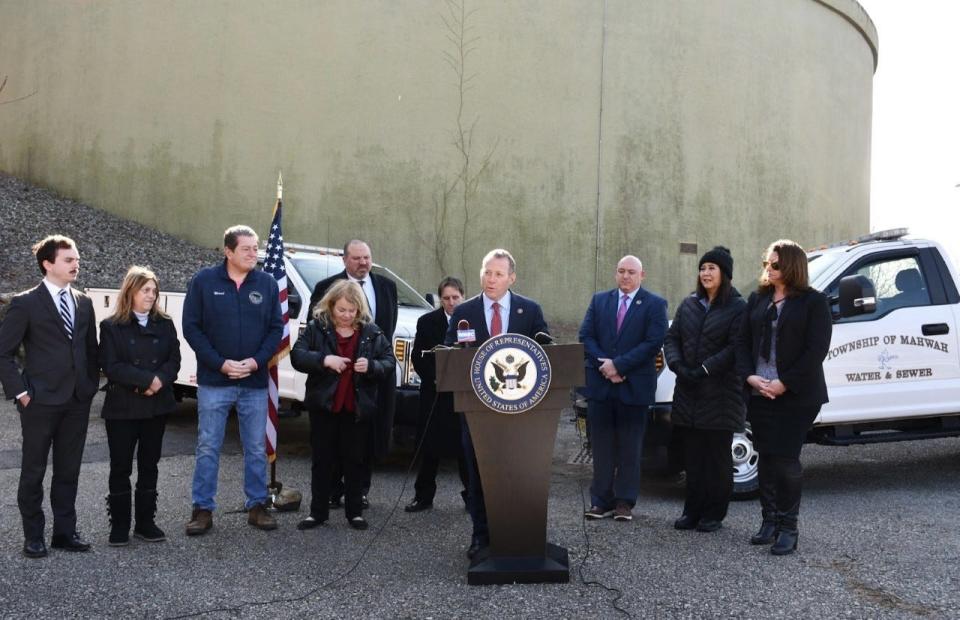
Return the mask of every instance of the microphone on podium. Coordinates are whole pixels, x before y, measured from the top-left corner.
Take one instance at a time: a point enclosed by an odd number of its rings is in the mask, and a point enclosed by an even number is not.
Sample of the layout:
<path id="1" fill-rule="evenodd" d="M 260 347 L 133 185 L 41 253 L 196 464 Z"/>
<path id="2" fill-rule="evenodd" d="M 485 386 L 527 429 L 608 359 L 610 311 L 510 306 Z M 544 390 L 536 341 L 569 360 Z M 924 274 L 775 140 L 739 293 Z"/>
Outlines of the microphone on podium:
<path id="1" fill-rule="evenodd" d="M 466 346 L 467 344 L 476 342 L 476 335 L 475 330 L 470 328 L 469 321 L 462 319 L 458 321 L 457 328 L 457 345 L 462 346 Z"/>
<path id="2" fill-rule="evenodd" d="M 541 331 L 542 332 L 538 332 L 534 335 L 534 339 L 540 346 L 550 345 L 555 343 L 555 338 L 549 334 Z"/>

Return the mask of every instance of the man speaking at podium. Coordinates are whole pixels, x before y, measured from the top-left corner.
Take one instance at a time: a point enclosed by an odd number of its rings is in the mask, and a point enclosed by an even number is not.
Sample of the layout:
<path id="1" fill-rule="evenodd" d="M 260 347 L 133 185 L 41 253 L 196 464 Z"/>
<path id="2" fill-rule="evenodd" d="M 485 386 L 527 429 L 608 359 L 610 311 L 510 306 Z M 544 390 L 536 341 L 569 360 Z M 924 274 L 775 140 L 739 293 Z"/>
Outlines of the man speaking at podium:
<path id="1" fill-rule="evenodd" d="M 482 293 L 456 307 L 451 319 L 445 341 L 446 345 L 463 344 L 478 346 L 490 338 L 505 333 L 521 334 L 533 338 L 536 334 L 549 332 L 541 308 L 537 302 L 514 293 L 510 289 L 516 279 L 516 264 L 512 255 L 505 249 L 493 249 L 483 258 L 480 273 Z M 472 539 L 467 554 L 471 559 L 482 549 L 490 545 L 489 531 L 481 481 L 468 425 L 464 419 L 462 438 L 469 476 L 468 507 L 473 523 Z M 458 337 L 458 332 L 469 335 L 464 338 Z"/>

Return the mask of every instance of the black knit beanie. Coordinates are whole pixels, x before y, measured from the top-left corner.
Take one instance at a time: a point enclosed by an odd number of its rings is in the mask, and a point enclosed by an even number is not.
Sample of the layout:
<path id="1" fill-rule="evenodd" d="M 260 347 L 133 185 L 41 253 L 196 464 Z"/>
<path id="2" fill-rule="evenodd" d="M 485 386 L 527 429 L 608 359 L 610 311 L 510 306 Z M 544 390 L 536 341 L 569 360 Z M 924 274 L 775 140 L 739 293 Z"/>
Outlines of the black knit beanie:
<path id="1" fill-rule="evenodd" d="M 705 262 L 713 263 L 717 265 L 722 273 L 726 275 L 728 279 L 732 280 L 733 272 L 733 258 L 729 249 L 722 246 L 717 246 L 704 254 L 701 258 L 698 265 L 698 270 Z"/>

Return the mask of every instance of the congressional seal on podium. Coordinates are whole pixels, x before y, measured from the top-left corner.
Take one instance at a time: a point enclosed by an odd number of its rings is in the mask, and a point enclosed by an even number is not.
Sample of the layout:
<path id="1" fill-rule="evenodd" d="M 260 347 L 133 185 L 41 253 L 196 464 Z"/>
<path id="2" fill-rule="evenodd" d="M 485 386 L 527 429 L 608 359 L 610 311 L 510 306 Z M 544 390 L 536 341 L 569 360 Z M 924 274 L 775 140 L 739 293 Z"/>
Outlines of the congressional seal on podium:
<path id="1" fill-rule="evenodd" d="M 478 399 L 487 407 L 499 413 L 520 414 L 534 407 L 548 394 L 551 378 L 551 368 L 549 359 L 543 348 L 533 339 L 523 335 L 508 333 L 490 338 L 478 348 L 471 364 L 471 384 Z"/>

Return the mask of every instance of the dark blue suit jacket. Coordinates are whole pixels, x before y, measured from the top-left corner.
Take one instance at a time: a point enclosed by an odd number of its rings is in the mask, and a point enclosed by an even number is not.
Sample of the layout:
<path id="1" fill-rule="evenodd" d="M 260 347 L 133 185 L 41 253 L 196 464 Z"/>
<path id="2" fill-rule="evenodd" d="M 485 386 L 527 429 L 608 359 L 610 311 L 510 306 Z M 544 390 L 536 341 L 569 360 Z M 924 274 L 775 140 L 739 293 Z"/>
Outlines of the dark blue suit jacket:
<path id="1" fill-rule="evenodd" d="M 660 351 L 667 329 L 667 302 L 661 297 L 640 288 L 626 314 L 620 333 L 616 330 L 616 318 L 620 295 L 619 288 L 595 294 L 587 311 L 579 332 L 579 339 L 584 345 L 586 376 L 586 397 L 598 401 L 618 400 L 627 405 L 640 406 L 654 404 L 657 379 L 655 364 L 656 355 Z M 598 358 L 610 358 L 625 382 L 614 385 L 602 376 L 598 369 L 600 365 Z"/>
<path id="2" fill-rule="evenodd" d="M 507 325 L 504 326 L 504 333 L 511 333 L 524 335 L 532 338 L 538 332 L 548 333 L 548 327 L 539 304 L 531 299 L 519 295 L 511 291 L 510 313 Z M 482 296 L 478 295 L 458 305 L 452 316 L 445 340 L 445 345 L 451 345 L 457 343 L 457 326 L 460 320 L 467 320 L 476 333 L 476 342 L 470 346 L 478 346 L 490 338 L 485 316 Z"/>

